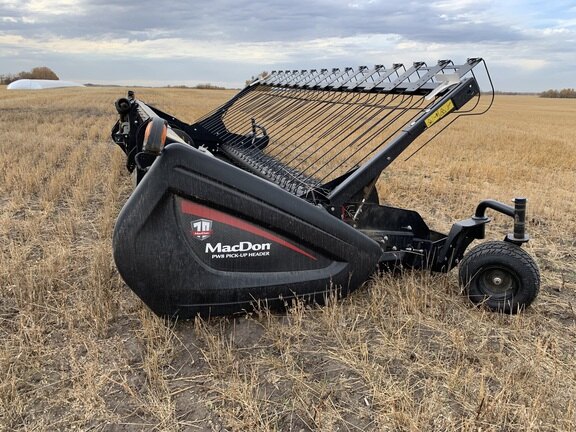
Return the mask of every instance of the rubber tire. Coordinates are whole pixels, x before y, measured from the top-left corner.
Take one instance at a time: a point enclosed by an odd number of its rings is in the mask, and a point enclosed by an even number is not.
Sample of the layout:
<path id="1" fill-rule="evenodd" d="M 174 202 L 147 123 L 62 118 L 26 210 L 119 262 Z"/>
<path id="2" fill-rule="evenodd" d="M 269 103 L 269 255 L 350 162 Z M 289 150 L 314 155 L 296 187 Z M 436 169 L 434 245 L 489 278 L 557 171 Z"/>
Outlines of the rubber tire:
<path id="1" fill-rule="evenodd" d="M 474 304 L 483 306 L 493 311 L 510 314 L 514 314 L 528 307 L 538 295 L 540 284 L 540 275 L 538 267 L 532 257 L 517 245 L 502 241 L 491 241 L 476 246 L 468 253 L 460 263 L 459 272 L 460 283 L 468 297 Z M 486 280 L 490 276 L 496 277 L 497 273 L 500 277 L 500 283 L 508 281 L 510 289 L 496 295 L 491 292 L 489 284 Z"/>

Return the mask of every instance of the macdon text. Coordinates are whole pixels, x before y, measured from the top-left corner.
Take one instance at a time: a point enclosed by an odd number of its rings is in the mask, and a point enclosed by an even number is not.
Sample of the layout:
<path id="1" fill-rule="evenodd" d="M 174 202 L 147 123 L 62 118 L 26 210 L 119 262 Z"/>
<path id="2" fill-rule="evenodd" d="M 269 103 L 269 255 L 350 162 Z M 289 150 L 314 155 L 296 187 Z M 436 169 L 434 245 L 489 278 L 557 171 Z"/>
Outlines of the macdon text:
<path id="1" fill-rule="evenodd" d="M 254 252 L 270 250 L 271 248 L 271 243 L 254 243 L 247 241 L 242 241 L 237 244 L 231 245 L 224 245 L 220 242 L 214 245 L 210 243 L 206 243 L 205 248 L 205 253 L 216 253 L 239 252 L 247 252 L 254 251 Z"/>

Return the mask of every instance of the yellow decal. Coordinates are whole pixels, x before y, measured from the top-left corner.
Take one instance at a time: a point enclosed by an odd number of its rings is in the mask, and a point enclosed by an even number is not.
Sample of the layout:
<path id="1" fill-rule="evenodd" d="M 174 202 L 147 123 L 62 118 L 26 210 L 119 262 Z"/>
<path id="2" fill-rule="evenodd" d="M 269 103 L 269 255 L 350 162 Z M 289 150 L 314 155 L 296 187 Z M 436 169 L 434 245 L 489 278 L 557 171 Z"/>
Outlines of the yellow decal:
<path id="1" fill-rule="evenodd" d="M 445 116 L 455 108 L 452 100 L 449 100 L 441 106 L 428 117 L 425 121 L 426 126 L 429 127 Z"/>

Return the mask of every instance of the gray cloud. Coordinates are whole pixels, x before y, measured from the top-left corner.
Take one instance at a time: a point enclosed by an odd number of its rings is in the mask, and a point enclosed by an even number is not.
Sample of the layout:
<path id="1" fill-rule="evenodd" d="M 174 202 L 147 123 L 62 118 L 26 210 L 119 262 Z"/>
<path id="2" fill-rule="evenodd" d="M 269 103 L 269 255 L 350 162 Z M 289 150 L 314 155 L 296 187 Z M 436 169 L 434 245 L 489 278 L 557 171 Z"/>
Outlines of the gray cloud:
<path id="1" fill-rule="evenodd" d="M 139 40 L 170 37 L 198 40 L 209 40 L 215 38 L 226 41 L 262 42 L 269 41 L 287 41 L 384 33 L 396 34 L 415 40 L 430 42 L 470 42 L 524 39 L 524 35 L 508 26 L 489 23 L 476 23 L 457 16 L 443 16 L 438 9 L 426 2 L 410 1 L 399 4 L 388 2 L 365 2 L 361 4 L 338 2 L 301 0 L 283 1 L 273 0 L 269 1 L 223 0 L 190 3 L 184 0 L 173 1 L 166 5 L 150 0 L 114 2 L 108 1 L 86 0 L 67 14 L 40 14 L 32 12 L 27 8 L 28 2 L 21 3 L 17 8 L 0 5 L 0 15 L 16 19 L 17 23 L 2 23 L 2 30 L 10 32 L 17 31 L 30 36 L 56 35 L 62 37 L 124 37 L 128 34 L 132 39 Z M 470 6 L 466 12 L 472 16 L 481 8 Z M 24 18 L 37 19 L 33 25 L 22 22 Z"/>
<path id="2" fill-rule="evenodd" d="M 144 81 L 217 81 L 240 86 L 247 74 L 276 68 L 351 65 L 421 60 L 432 62 L 442 57 L 462 61 L 469 56 L 483 56 L 503 76 L 495 77 L 498 89 L 515 90 L 545 89 L 550 86 L 541 82 L 544 70 L 559 85 L 574 87 L 568 58 L 576 58 L 576 10 L 572 4 L 563 0 L 550 0 L 545 3 L 523 3 L 523 7 L 493 0 L 441 0 L 433 1 L 409 0 L 398 4 L 375 0 L 350 0 L 343 2 L 320 0 L 254 0 L 217 0 L 198 2 L 178 0 L 165 4 L 150 0 L 116 2 L 109 0 L 78 0 L 77 4 L 65 6 L 74 0 L 28 1 L 0 0 L 0 73 L 17 71 L 41 64 L 58 64 L 57 70 L 65 70 L 68 78 L 89 81 L 121 79 L 125 76 Z M 551 73 L 548 65 L 555 65 Z"/>

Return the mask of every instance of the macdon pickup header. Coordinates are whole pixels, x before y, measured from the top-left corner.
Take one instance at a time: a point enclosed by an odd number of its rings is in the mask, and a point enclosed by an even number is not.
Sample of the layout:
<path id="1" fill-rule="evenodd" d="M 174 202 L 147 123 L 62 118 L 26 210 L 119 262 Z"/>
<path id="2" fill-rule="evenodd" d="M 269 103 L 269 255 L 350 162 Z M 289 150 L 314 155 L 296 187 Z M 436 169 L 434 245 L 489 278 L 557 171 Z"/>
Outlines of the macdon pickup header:
<path id="1" fill-rule="evenodd" d="M 447 272 L 459 264 L 459 281 L 472 303 L 497 311 L 513 314 L 530 305 L 539 292 L 540 276 L 534 260 L 521 246 L 529 240 L 525 230 L 526 198 L 515 198 L 513 207 L 490 199 L 478 203 L 471 218 L 455 222 L 447 235 L 431 230 L 416 211 L 386 206 L 375 188 L 382 172 L 412 144 L 417 151 L 461 116 L 480 114 L 489 109 L 494 97 L 493 86 L 487 94 L 480 91 L 475 68 L 492 84 L 484 60 L 474 57 L 459 65 L 445 59 L 430 67 L 423 62 L 371 67 L 275 71 L 255 81 L 218 108 L 190 124 L 136 98 L 133 92 L 115 102 L 119 116 L 111 136 L 126 154 L 126 168 L 135 174 L 137 185 L 117 219 L 113 241 L 114 260 L 126 284 L 159 316 L 186 318 L 241 313 L 259 307 L 284 308 L 296 298 L 321 304 L 329 294 L 345 295 L 361 286 L 377 271 L 402 267 Z M 473 240 L 484 239 L 489 209 L 511 217 L 513 229 L 499 241 L 482 242 L 466 253 Z"/>

